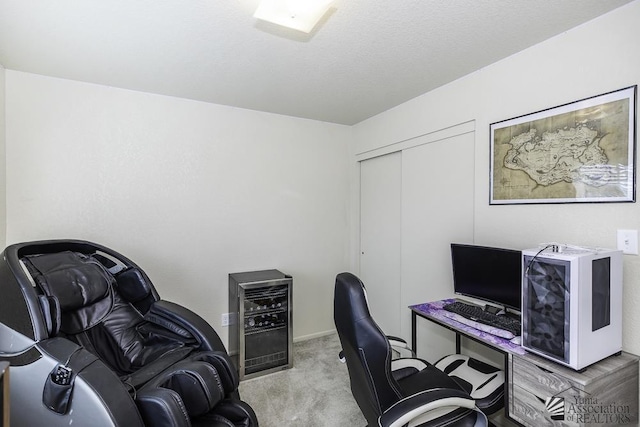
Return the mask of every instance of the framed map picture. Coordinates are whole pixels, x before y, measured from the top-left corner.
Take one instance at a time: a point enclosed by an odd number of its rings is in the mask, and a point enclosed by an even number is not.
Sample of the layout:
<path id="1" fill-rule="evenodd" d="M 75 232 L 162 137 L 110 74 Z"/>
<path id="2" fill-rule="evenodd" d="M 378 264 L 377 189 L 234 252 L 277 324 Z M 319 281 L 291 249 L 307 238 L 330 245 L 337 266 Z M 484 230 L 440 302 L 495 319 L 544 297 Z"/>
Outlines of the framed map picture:
<path id="1" fill-rule="evenodd" d="M 636 86 L 626 88 L 530 114 L 490 124 L 491 155 L 490 176 L 490 205 L 511 204 L 597 202 L 635 202 Z"/>

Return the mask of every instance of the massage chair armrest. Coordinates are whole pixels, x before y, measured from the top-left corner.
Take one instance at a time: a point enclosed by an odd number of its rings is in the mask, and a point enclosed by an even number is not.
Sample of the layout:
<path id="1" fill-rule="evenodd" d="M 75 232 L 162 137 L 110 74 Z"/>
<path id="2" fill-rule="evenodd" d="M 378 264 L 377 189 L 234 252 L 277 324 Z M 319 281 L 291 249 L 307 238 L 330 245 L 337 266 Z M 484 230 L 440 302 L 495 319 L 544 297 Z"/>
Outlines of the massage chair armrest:
<path id="1" fill-rule="evenodd" d="M 444 389 L 440 388 L 420 392 L 400 400 L 389 408 L 378 418 L 379 426 L 384 427 L 401 427 L 418 418 L 432 411 L 439 409 L 452 408 L 461 408 L 474 409 L 481 415 L 484 420 L 484 424 L 476 422 L 476 426 L 486 426 L 486 418 L 480 411 L 475 408 L 475 401 L 466 393 L 462 391 L 451 389 Z"/>
<path id="2" fill-rule="evenodd" d="M 185 330 L 198 341 L 200 349 L 204 350 L 227 351 L 219 336 L 209 323 L 192 311 L 178 304 L 168 301 L 160 300 L 153 303 L 145 316 L 148 320 L 174 330 Z"/>
<path id="3" fill-rule="evenodd" d="M 55 337 L 39 342 L 38 346 L 41 351 L 53 361 L 52 367 L 55 371 L 57 366 L 62 365 L 68 367 L 75 378 L 73 388 L 78 387 L 78 379 L 83 382 L 99 396 L 99 402 L 111 416 L 112 425 L 127 427 L 143 426 L 143 422 L 135 404 L 127 388 L 112 370 L 93 354 L 64 337 Z M 74 394 L 81 392 L 76 390 L 71 393 L 69 404 L 73 405 Z M 45 387 L 47 382 L 43 379 Z M 47 373 L 47 379 L 51 375 Z M 83 385 L 82 390 L 86 390 Z"/>

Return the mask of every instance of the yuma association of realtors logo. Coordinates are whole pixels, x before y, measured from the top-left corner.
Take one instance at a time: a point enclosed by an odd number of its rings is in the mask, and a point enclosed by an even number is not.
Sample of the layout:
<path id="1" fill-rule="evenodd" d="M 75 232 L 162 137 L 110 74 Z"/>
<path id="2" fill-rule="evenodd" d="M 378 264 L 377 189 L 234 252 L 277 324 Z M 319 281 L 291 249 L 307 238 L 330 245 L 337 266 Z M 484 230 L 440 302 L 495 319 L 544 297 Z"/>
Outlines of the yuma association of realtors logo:
<path id="1" fill-rule="evenodd" d="M 582 397 L 578 395 L 567 397 L 561 397 L 556 395 L 547 398 L 544 403 L 547 412 L 552 420 L 557 421 L 565 421 L 588 424 L 610 424 L 619 425 L 630 424 L 637 421 L 637 414 L 632 414 L 630 405 L 620 405 L 615 402 L 609 403 L 600 402 L 596 397 Z"/>
<path id="2" fill-rule="evenodd" d="M 555 397 L 550 397 L 546 399 L 545 404 L 546 409 L 550 416 L 552 420 L 565 420 L 565 401 L 563 397 L 553 396 Z"/>

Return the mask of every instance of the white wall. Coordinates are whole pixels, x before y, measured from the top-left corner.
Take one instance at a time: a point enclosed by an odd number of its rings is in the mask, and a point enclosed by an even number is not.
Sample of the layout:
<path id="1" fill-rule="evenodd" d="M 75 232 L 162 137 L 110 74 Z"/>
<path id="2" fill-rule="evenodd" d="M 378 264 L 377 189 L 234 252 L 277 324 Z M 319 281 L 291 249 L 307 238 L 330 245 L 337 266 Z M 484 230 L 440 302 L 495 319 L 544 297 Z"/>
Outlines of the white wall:
<path id="1" fill-rule="evenodd" d="M 352 167 L 357 168 L 354 155 L 472 120 L 476 123 L 475 146 L 475 173 L 474 236 L 477 243 L 519 248 L 532 247 L 542 242 L 553 241 L 609 247 L 616 246 L 616 229 L 640 229 L 640 205 L 636 203 L 517 206 L 488 206 L 489 178 L 489 124 L 495 122 L 640 83 L 640 56 L 636 54 L 640 48 L 640 1 L 635 1 L 608 14 L 399 106 L 355 126 L 352 153 Z M 640 256 L 625 256 L 624 322 L 623 345 L 626 350 L 640 355 L 640 266 Z"/>
<path id="2" fill-rule="evenodd" d="M 140 263 L 150 274 L 163 295 L 195 309 L 216 326 L 227 305 L 227 273 L 252 269 L 279 268 L 295 277 L 295 337 L 303 337 L 332 329 L 331 287 L 336 272 L 350 268 L 357 272 L 359 228 L 357 154 L 469 121 L 475 121 L 474 235 L 476 242 L 524 248 L 549 240 L 614 247 L 616 228 L 640 228 L 639 204 L 508 206 L 488 206 L 489 123 L 635 84 L 640 80 L 640 59 L 638 55 L 640 0 L 611 13 L 397 107 L 352 128 L 21 73 L 0 68 L 0 101 L 6 98 L 6 114 L 0 114 L 0 145 L 6 146 L 6 180 L 1 172 L 0 188 L 7 188 L 6 200 L 0 196 L 0 222 L 6 205 L 6 228 L 0 224 L 0 239 L 8 243 L 33 239 L 68 237 L 91 239 L 116 248 Z M 625 349 L 640 354 L 640 316 L 634 306 L 640 303 L 640 256 L 625 258 Z M 6 115 L 6 140 L 3 144 L 2 120 Z"/>
<path id="3" fill-rule="evenodd" d="M 331 290 L 337 273 L 348 269 L 349 194 L 348 141 L 352 135 L 349 127 L 64 80 L 6 70 L 7 173 L 7 243 L 48 238 L 77 238 L 95 241 L 118 250 L 140 264 L 150 276 L 165 299 L 179 302 L 201 314 L 226 338 L 226 332 L 220 326 L 220 315 L 227 310 L 228 273 L 275 268 L 294 276 L 294 337 L 298 338 L 333 330 Z"/>

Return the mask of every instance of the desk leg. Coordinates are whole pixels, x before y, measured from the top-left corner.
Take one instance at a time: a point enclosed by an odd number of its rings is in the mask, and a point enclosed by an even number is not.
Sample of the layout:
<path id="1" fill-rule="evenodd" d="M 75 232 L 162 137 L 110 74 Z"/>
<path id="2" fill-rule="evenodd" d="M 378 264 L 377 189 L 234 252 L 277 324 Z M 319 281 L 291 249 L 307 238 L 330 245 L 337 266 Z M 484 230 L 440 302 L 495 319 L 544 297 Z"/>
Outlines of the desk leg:
<path id="1" fill-rule="evenodd" d="M 457 333 L 456 334 L 456 354 L 461 354 L 461 335 Z"/>
<path id="2" fill-rule="evenodd" d="M 417 342 L 416 323 L 417 317 L 416 313 L 412 311 L 411 328 L 411 346 L 414 356 L 417 354 Z"/>

